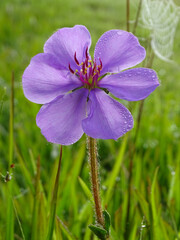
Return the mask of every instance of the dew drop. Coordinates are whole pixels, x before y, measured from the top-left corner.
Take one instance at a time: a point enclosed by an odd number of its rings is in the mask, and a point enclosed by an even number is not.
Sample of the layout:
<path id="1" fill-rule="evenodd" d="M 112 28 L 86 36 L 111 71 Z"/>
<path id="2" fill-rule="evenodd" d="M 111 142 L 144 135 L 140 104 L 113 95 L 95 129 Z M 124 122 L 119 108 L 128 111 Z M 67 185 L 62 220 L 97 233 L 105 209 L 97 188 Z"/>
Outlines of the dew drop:
<path id="1" fill-rule="evenodd" d="M 122 35 L 122 32 L 118 31 L 117 33 L 119 36 Z"/>

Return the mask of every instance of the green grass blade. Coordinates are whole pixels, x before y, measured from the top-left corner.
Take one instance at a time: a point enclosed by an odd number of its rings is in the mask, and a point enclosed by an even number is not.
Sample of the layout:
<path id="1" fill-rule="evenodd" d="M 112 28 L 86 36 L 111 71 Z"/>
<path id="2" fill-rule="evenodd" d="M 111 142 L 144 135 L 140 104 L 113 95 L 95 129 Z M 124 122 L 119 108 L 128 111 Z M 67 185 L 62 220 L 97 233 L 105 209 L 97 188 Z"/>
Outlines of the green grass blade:
<path id="1" fill-rule="evenodd" d="M 31 239 L 34 240 L 38 239 L 38 234 L 37 236 L 38 230 L 38 214 L 40 199 L 39 200 L 40 194 L 40 157 L 38 157 L 37 162 L 37 166 L 36 168 L 37 170 L 35 182 L 35 186 L 34 203 L 33 209 L 32 224 L 32 230 Z"/>
<path id="2" fill-rule="evenodd" d="M 15 150 L 17 157 L 17 159 L 19 163 L 22 170 L 23 175 L 25 178 L 29 187 L 30 188 L 32 193 L 35 194 L 35 190 L 32 182 L 32 178 L 25 164 L 25 162 L 16 143 L 15 144 Z"/>
<path id="3" fill-rule="evenodd" d="M 48 227 L 48 231 L 47 235 L 46 240 L 51 240 L 53 236 L 54 225 L 55 221 L 56 211 L 57 199 L 59 183 L 60 172 L 61 168 L 62 152 L 62 145 L 60 149 L 60 154 L 58 168 L 56 177 L 53 191 L 52 200 L 50 210 L 50 215 Z"/>
<path id="4" fill-rule="evenodd" d="M 149 205 L 148 203 L 142 194 L 137 190 L 135 190 L 135 193 L 139 202 L 141 208 L 144 215 L 148 222 L 150 222 L 149 209 Z"/>
<path id="5" fill-rule="evenodd" d="M 3 108 L 4 99 L 6 95 L 6 90 L 7 90 L 5 86 L 1 92 L 0 90 L 0 97 L 1 95 L 0 104 L 0 116 Z"/>
<path id="6" fill-rule="evenodd" d="M 75 240 L 76 239 L 67 227 L 61 220 L 57 215 L 56 218 L 59 224 L 59 226 L 62 230 L 68 239 L 69 240 Z"/>
<path id="7" fill-rule="evenodd" d="M 94 204 L 94 200 L 92 194 L 90 190 L 84 181 L 79 177 L 78 176 L 79 182 L 80 184 L 83 190 L 83 191 L 92 204 Z"/>
<path id="8" fill-rule="evenodd" d="M 127 140 L 127 136 L 129 135 L 126 135 L 123 140 L 121 147 L 120 147 L 118 155 L 112 171 L 109 177 L 108 178 L 107 185 L 108 189 L 106 194 L 105 197 L 105 204 L 108 204 L 109 200 L 111 199 L 112 195 L 113 188 L 115 184 L 117 176 L 118 176 L 123 159 L 124 153 L 126 148 Z"/>
<path id="9" fill-rule="evenodd" d="M 13 200 L 12 198 L 12 200 L 13 206 L 16 218 L 18 222 L 19 227 L 22 235 L 22 239 L 25 240 L 25 237 L 21 222 L 20 221 L 17 211 L 15 204 Z"/>
<path id="10" fill-rule="evenodd" d="M 156 195 L 155 188 L 157 181 L 157 176 L 159 168 L 158 166 L 155 171 L 155 172 L 151 188 L 151 208 L 152 212 L 153 226 L 153 234 L 154 240 L 158 240 L 162 238 L 159 238 L 159 217 L 158 210 L 156 206 Z"/>

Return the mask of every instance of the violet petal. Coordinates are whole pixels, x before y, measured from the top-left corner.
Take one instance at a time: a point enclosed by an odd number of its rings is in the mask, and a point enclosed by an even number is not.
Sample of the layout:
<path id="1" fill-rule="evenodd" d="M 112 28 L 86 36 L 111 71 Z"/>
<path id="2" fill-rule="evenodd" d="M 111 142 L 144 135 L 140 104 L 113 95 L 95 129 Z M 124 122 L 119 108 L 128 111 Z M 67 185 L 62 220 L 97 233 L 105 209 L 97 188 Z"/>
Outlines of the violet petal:
<path id="1" fill-rule="evenodd" d="M 117 139 L 127 132 L 128 131 L 133 127 L 133 119 L 131 113 L 121 104 L 109 96 L 103 91 L 98 89 L 93 89 L 95 90 L 91 90 L 89 97 L 90 105 L 90 111 L 87 118 L 82 121 L 82 125 L 84 132 L 88 135 L 93 138 L 108 139 Z"/>
<path id="2" fill-rule="evenodd" d="M 90 34 L 88 30 L 85 26 L 79 25 L 75 25 L 74 27 L 70 28 L 62 28 L 60 29 L 51 36 L 46 42 L 44 46 L 44 52 L 46 53 L 50 53 L 56 56 L 63 67 L 64 66 L 67 70 L 69 65 L 69 63 L 73 70 L 77 69 L 77 65 L 74 58 L 75 53 L 76 53 L 76 57 L 80 64 L 85 59 L 86 55 L 86 49 L 90 47 L 91 43 L 91 38 Z"/>
<path id="3" fill-rule="evenodd" d="M 98 85 L 103 88 L 105 88 L 109 91 L 116 97 L 126 100 L 131 101 L 136 101 L 141 100 L 145 98 L 159 86 L 158 78 L 155 71 L 151 69 L 143 68 L 137 68 L 133 69 L 127 70 L 118 74 L 108 75 L 101 79 Z"/>
<path id="4" fill-rule="evenodd" d="M 80 139 L 83 134 L 83 131 L 81 123 L 86 116 L 86 106 L 87 102 L 88 90 L 86 89 L 79 89 L 72 93 L 58 97 L 53 101 L 49 103 L 42 106 L 36 118 L 36 122 L 42 133 L 48 142 L 60 144 L 65 145 L 69 145 L 74 143 Z"/>
<path id="5" fill-rule="evenodd" d="M 24 94 L 29 100 L 33 102 L 42 104 L 50 102 L 58 96 L 76 88 L 82 86 L 81 81 L 73 74 L 66 70 L 62 70 L 60 65 L 55 56 L 49 54 L 41 53 L 32 58 L 30 63 L 24 72 L 22 79 Z"/>
<path id="6" fill-rule="evenodd" d="M 97 43 L 95 48 L 94 57 L 95 58 L 97 63 L 100 64 L 99 58 L 101 59 L 103 66 L 101 73 L 101 75 L 102 75 L 109 72 L 110 73 L 114 72 L 115 73 L 120 72 L 120 71 L 134 66 L 142 62 L 145 57 L 146 53 L 144 48 L 140 45 L 138 39 L 131 33 L 121 30 L 112 30 L 105 32 L 100 38 Z"/>

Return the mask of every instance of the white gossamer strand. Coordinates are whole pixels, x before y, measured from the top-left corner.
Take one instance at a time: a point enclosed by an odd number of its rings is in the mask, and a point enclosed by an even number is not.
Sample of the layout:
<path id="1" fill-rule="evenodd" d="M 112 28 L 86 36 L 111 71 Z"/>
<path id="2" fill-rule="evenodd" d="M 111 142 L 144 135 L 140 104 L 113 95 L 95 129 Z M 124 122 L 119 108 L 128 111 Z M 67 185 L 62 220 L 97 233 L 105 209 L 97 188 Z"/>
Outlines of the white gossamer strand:
<path id="1" fill-rule="evenodd" d="M 149 29 L 151 33 L 151 45 L 154 52 L 160 59 L 170 62 L 170 57 L 172 56 L 173 50 L 173 46 L 176 29 L 179 20 L 180 14 L 180 7 L 176 6 L 173 0 L 142 0 L 141 17 L 140 22 L 141 20 L 141 25 L 145 28 Z"/>

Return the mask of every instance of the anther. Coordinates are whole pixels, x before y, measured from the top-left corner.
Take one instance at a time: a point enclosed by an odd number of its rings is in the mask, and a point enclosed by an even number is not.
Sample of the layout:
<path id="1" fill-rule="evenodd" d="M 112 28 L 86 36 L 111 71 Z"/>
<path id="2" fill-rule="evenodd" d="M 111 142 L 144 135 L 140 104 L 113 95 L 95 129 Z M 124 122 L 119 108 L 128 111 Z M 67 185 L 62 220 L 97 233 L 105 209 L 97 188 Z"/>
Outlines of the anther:
<path id="1" fill-rule="evenodd" d="M 96 68 L 96 62 L 94 62 L 94 65 L 92 71 L 92 75 L 94 75 Z"/>
<path id="2" fill-rule="evenodd" d="M 76 52 L 75 51 L 74 58 L 74 59 L 77 65 L 79 65 L 79 61 L 78 61 L 76 56 Z"/>
<path id="3" fill-rule="evenodd" d="M 102 62 L 100 58 L 99 57 L 100 65 L 100 71 L 102 68 Z"/>
<path id="4" fill-rule="evenodd" d="M 69 69 L 72 74 L 74 74 L 74 72 L 69 63 Z"/>

